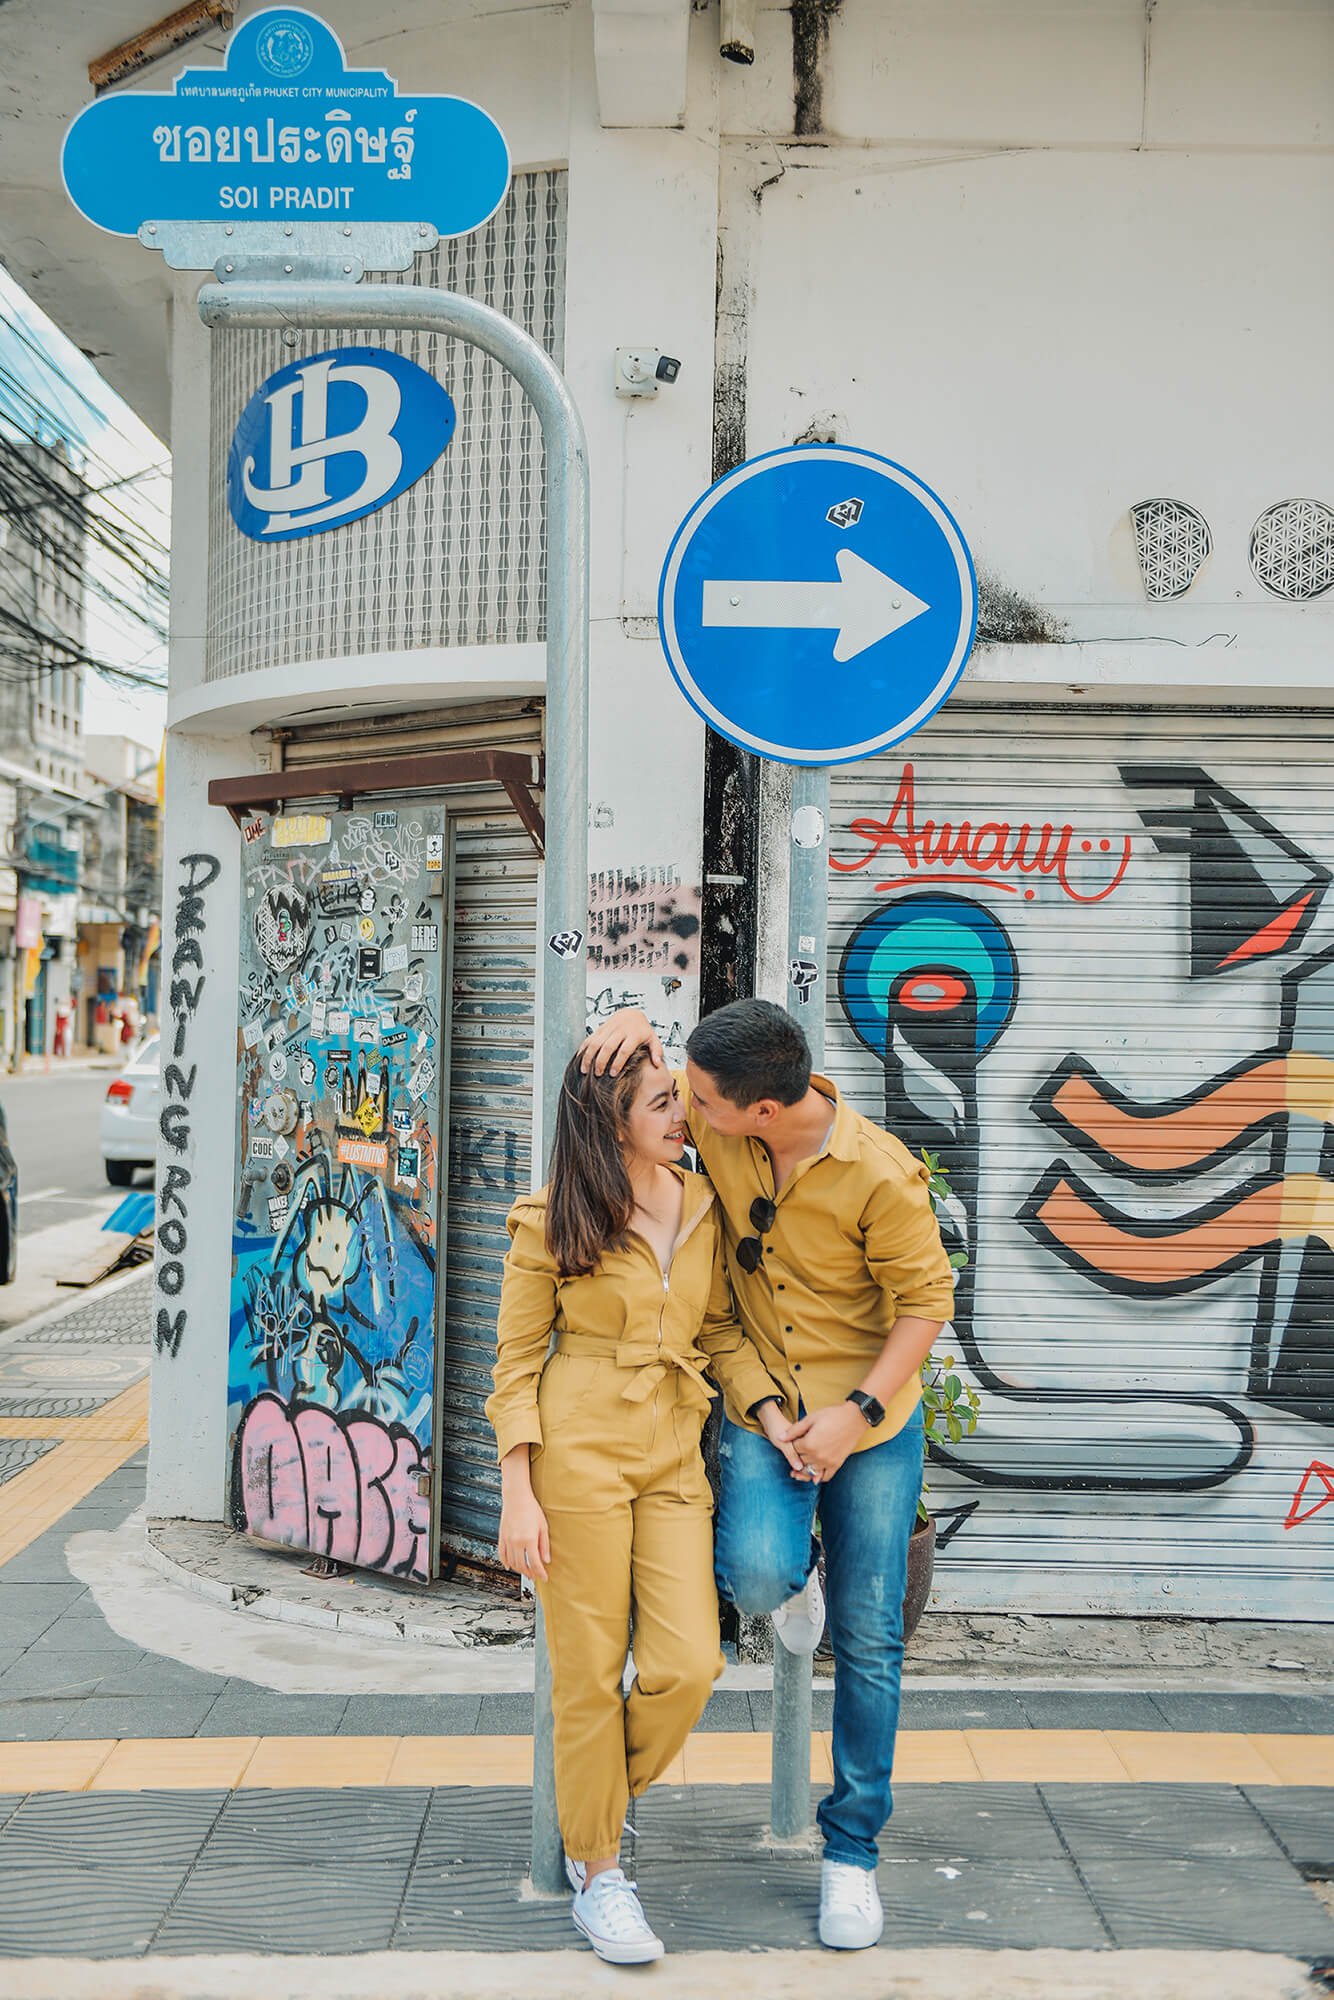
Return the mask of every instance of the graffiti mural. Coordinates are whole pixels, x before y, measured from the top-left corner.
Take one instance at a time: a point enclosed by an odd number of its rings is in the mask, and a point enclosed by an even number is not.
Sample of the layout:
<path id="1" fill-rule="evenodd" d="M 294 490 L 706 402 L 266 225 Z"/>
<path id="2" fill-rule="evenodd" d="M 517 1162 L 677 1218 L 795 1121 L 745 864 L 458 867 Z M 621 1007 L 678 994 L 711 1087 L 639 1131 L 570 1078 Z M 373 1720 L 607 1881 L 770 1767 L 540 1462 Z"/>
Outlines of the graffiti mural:
<path id="1" fill-rule="evenodd" d="M 253 819 L 244 830 L 238 1081 L 238 1136 L 229 1387 L 232 1519 L 250 1533 L 322 1556 L 425 1581 L 430 1573 L 430 1490 L 437 1284 L 440 1021 L 445 938 L 442 810 L 402 801 L 375 811 Z"/>
<path id="2" fill-rule="evenodd" d="M 830 1068 L 861 1108 L 948 1168 L 952 1191 L 941 1219 L 948 1246 L 968 1258 L 957 1277 L 953 1340 L 984 1401 L 976 1435 L 936 1451 L 940 1511 L 981 1493 L 949 1552 L 966 1602 L 1082 1600 L 1058 1567 L 1096 1560 L 1106 1603 L 1143 1602 L 1148 1588 L 1208 1607 L 1213 1575 L 1242 1566 L 1252 1609 L 1301 1616 L 1290 1548 L 1329 1522 L 1334 1388 L 1334 938 L 1325 906 L 1334 836 L 1309 846 L 1268 785 L 1262 796 L 1205 763 L 1120 753 L 1115 743 L 1093 764 L 1092 798 L 1028 755 L 1011 763 L 1004 795 L 947 756 L 875 772 L 890 809 L 861 810 L 873 765 L 848 789 L 831 856 L 842 1044 L 864 1051 L 838 1059 L 832 1022 Z M 1176 1536 L 1186 1551 L 1183 1580 L 1149 1584 L 1155 1550 Z M 1045 814 L 1021 811 L 1024 779 L 1042 768 Z M 1037 1583 L 1015 1537 L 1030 1534 L 1051 1574 Z M 925 810 L 931 780 L 951 787 L 951 810 Z M 872 863 L 880 879 L 853 893 Z"/>

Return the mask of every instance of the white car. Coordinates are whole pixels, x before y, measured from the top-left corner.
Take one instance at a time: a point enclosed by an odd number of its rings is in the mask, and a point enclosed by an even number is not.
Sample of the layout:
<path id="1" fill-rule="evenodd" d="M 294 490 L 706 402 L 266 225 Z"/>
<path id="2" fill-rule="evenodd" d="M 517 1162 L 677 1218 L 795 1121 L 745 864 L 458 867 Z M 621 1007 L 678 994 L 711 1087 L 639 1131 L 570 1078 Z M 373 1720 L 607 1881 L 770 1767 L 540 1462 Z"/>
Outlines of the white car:
<path id="1" fill-rule="evenodd" d="M 158 1134 L 160 1066 L 160 1036 L 152 1035 L 133 1052 L 128 1064 L 109 1086 L 101 1115 L 100 1140 L 107 1181 L 114 1187 L 132 1186 L 136 1168 L 154 1168 Z"/>

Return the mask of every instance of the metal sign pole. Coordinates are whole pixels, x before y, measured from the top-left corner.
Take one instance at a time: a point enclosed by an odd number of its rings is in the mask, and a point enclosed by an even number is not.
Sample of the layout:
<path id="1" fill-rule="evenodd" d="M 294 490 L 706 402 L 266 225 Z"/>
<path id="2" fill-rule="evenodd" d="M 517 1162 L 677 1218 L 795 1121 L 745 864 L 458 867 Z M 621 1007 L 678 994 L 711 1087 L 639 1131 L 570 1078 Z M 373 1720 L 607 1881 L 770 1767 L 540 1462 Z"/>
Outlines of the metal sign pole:
<path id="1" fill-rule="evenodd" d="M 546 579 L 546 831 L 544 936 L 585 931 L 587 905 L 587 813 L 589 508 L 587 451 L 581 419 L 563 378 L 545 351 L 521 329 L 489 306 L 468 297 L 407 285 L 370 285 L 332 279 L 265 281 L 253 276 L 201 288 L 199 314 L 209 327 L 414 330 L 452 336 L 492 356 L 515 378 L 539 416 L 545 446 L 548 555 Z M 564 1067 L 586 1031 L 585 952 L 578 948 L 568 957 L 551 950 L 544 961 L 540 1159 L 548 1159 Z M 540 1613 L 536 1631 L 532 1883 L 540 1891 L 555 1893 L 566 1888 L 555 1803 L 550 1668 Z"/>
<path id="2" fill-rule="evenodd" d="M 828 769 L 797 766 L 792 773 L 787 1007 L 805 1033 L 816 1069 L 823 1065 L 826 1007 Z M 775 1838 L 800 1842 L 810 1830 L 812 1698 L 811 1659 L 788 1652 L 775 1635 L 774 1658 L 770 1828 Z"/>

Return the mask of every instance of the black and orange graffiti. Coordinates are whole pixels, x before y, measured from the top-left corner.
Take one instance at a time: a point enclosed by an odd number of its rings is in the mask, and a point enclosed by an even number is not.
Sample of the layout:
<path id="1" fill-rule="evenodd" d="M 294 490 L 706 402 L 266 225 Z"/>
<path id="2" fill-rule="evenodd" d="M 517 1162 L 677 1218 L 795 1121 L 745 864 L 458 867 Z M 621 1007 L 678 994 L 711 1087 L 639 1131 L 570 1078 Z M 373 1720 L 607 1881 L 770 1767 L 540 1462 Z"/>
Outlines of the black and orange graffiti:
<path id="1" fill-rule="evenodd" d="M 1299 956 L 1332 874 L 1253 807 L 1193 765 L 1124 765 L 1120 775 L 1130 790 L 1148 794 L 1139 814 L 1160 853 L 1186 861 L 1191 978 L 1216 978 L 1282 955 L 1276 1042 L 1178 1097 L 1150 1103 L 1132 1099 L 1075 1052 L 1066 1053 L 1037 1088 L 1030 1109 L 1062 1147 L 1039 1177 L 1017 1218 L 1041 1247 L 1098 1289 L 1143 1301 L 1189 1294 L 1258 1264 L 1259 1282 L 1246 1385 L 1248 1395 L 1321 1424 L 1334 1424 L 1334 947 Z M 975 1482 L 1023 1488 L 1186 1491 L 1222 1484 L 1251 1461 L 1255 1433 L 1245 1413 L 1223 1397 L 1162 1390 L 1093 1392 L 1012 1382 L 988 1361 L 989 1341 L 974 1317 L 979 1147 L 977 1068 L 1010 1021 L 1020 974 L 1010 941 L 985 906 L 938 892 L 881 905 L 855 930 L 844 958 L 840 990 L 851 1026 L 885 1066 L 885 1122 L 911 1144 L 938 1152 L 955 1185 L 946 1235 L 970 1255 L 956 1295 L 955 1335 L 975 1377 L 992 1394 L 1035 1408 L 1032 1453 L 989 1452 L 984 1429 L 961 1449 L 939 1447 L 934 1455 Z M 908 766 L 887 820 L 853 823 L 870 850 L 852 869 L 889 845 L 915 870 L 930 861 L 1057 875 L 1064 888 L 1070 842 L 1016 843 L 1009 826 L 918 827 Z M 1177 1465 L 1121 1462 L 1106 1425 L 1148 1403 L 1199 1415 L 1200 1438 Z M 1135 1191 L 1187 1196 L 1157 1217 L 1128 1212 L 1080 1171 L 1074 1156 Z M 1038 1413 L 1059 1407 L 1084 1436 L 1078 1464 L 1060 1463 Z M 1235 1161 L 1240 1178 L 1222 1193 L 1188 1203 L 1192 1182 Z"/>

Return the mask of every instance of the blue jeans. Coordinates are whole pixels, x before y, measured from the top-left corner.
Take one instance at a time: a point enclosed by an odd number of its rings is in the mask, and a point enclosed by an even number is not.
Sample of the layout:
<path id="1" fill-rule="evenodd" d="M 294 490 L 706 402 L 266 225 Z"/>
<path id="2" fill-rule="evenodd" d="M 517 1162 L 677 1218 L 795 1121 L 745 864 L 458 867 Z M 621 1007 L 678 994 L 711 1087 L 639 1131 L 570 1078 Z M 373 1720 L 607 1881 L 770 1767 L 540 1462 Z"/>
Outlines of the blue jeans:
<path id="1" fill-rule="evenodd" d="M 766 1438 L 723 1420 L 720 1444 L 721 1493 L 714 1545 L 718 1591 L 746 1615 L 768 1613 L 803 1587 L 818 1552 L 812 1533 L 818 1508 L 825 1559 L 828 1623 L 836 1664 L 833 1722 L 833 1789 L 818 1810 L 826 1858 L 874 1870 L 878 1856 L 877 1837 L 892 1809 L 891 1777 L 899 1713 L 907 1552 L 922 1480 L 923 1425 L 920 1407 L 897 1437 L 849 1457 L 830 1481 L 817 1487 L 792 1478 L 785 1459 Z"/>

